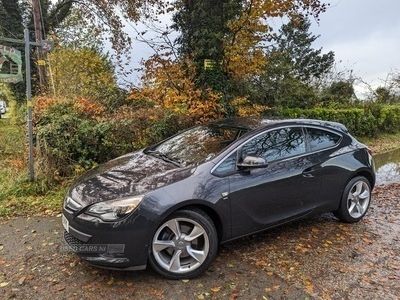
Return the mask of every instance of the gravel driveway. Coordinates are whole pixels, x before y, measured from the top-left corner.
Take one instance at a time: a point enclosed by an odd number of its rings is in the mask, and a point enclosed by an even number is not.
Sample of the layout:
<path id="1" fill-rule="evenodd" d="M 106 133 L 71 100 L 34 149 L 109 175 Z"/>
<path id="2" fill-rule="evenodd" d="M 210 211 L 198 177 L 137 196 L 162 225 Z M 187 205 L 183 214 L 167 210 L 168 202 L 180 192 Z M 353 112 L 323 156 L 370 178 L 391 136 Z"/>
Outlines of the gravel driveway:
<path id="1" fill-rule="evenodd" d="M 33 299 L 124 299 L 128 298 L 149 299 L 304 299 L 399 299 L 400 293 L 400 184 L 381 187 L 375 190 L 373 203 L 367 217 L 360 223 L 351 225 L 340 223 L 329 214 L 301 221 L 233 242 L 221 247 L 220 253 L 209 271 L 198 279 L 179 281 L 165 280 L 150 270 L 138 272 L 120 272 L 103 270 L 94 268 L 81 261 L 73 254 L 63 250 L 61 217 L 44 217 L 18 218 L 0 221 L 0 299 L 16 298 L 25 300 L 28 295 Z"/>

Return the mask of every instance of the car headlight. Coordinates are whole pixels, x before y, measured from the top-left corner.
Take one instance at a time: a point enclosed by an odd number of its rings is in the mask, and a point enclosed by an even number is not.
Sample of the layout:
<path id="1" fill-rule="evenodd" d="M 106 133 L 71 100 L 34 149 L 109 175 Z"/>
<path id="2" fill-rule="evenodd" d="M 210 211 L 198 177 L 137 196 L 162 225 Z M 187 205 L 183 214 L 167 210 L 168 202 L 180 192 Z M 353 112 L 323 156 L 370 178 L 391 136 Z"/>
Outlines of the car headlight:
<path id="1" fill-rule="evenodd" d="M 106 201 L 97 203 L 91 206 L 87 209 L 85 213 L 94 216 L 101 218 L 104 221 L 115 221 L 122 218 L 126 216 L 134 210 L 139 204 L 143 198 L 143 195 L 139 196 L 135 196 L 118 200 Z"/>

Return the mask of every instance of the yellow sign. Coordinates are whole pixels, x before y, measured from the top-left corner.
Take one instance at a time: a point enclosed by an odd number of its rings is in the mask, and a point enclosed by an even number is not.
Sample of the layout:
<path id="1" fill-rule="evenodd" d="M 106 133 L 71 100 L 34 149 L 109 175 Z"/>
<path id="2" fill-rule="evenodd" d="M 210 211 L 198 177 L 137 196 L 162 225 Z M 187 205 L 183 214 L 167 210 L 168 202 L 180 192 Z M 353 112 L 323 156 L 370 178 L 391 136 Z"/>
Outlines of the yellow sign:
<path id="1" fill-rule="evenodd" d="M 211 70 L 215 68 L 216 64 L 215 60 L 209 59 L 205 59 L 204 62 L 204 69 L 207 70 Z"/>

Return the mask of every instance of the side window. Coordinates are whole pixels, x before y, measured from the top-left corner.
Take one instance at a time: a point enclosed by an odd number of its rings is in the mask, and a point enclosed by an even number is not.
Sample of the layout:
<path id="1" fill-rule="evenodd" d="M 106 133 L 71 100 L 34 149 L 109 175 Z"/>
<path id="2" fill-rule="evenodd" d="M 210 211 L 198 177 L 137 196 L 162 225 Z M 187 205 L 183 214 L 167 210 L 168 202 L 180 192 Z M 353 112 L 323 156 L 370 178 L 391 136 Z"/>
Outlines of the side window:
<path id="1" fill-rule="evenodd" d="M 309 141 L 310 151 L 316 151 L 332 147 L 334 146 L 340 141 L 341 137 L 339 135 L 320 129 L 312 128 L 308 128 L 305 130 L 307 130 Z"/>
<path id="2" fill-rule="evenodd" d="M 251 140 L 242 147 L 242 152 L 241 159 L 248 155 L 252 155 L 262 157 L 268 162 L 284 159 L 303 154 L 306 152 L 306 146 L 304 134 L 302 128 L 298 127 L 291 128 L 283 128 L 267 132 Z"/>
<path id="3" fill-rule="evenodd" d="M 228 157 L 214 170 L 213 174 L 217 176 L 225 176 L 235 171 L 236 171 L 237 153 L 236 151 L 233 153 Z"/>

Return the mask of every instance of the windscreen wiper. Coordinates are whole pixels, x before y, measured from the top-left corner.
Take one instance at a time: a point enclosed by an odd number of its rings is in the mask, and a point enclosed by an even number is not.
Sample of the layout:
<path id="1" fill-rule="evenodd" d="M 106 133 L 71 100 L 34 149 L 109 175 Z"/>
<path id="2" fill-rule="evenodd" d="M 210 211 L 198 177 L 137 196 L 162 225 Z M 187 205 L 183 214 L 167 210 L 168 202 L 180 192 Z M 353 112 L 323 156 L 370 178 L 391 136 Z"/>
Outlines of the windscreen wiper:
<path id="1" fill-rule="evenodd" d="M 181 164 L 176 160 L 170 157 L 166 154 L 159 151 L 151 150 L 149 150 L 145 152 L 145 153 L 161 159 L 165 161 L 173 164 L 178 167 L 181 167 Z"/>

